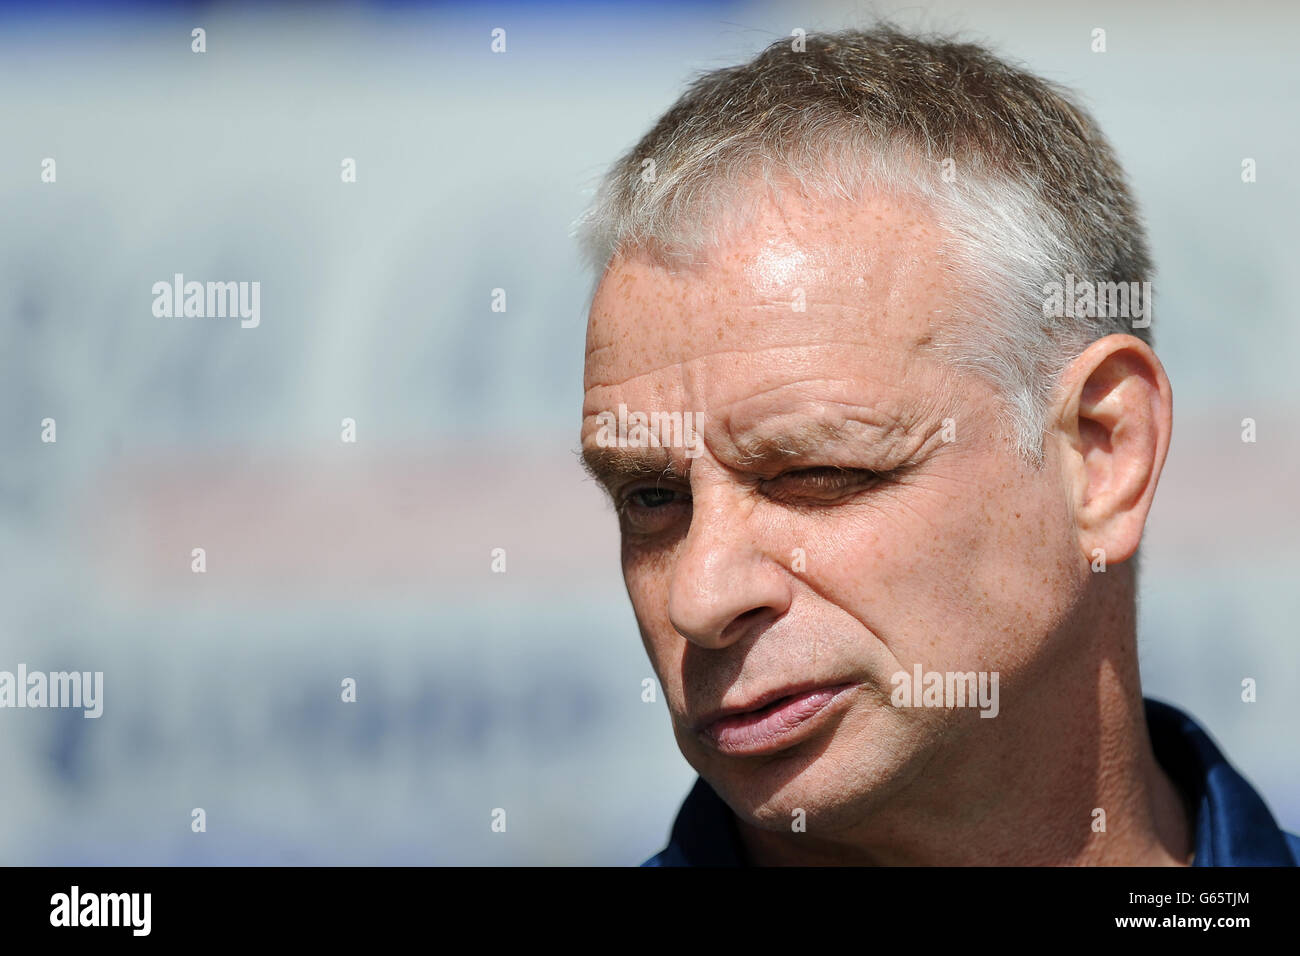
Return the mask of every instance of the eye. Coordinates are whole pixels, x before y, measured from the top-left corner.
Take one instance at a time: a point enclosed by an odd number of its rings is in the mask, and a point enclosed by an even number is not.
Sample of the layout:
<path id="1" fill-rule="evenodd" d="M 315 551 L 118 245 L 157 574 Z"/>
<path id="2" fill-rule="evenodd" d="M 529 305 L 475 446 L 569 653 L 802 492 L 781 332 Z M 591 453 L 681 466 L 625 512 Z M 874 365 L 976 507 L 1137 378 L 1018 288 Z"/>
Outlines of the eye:
<path id="1" fill-rule="evenodd" d="M 770 498 L 780 501 L 822 503 L 832 503 L 877 486 L 889 476 L 885 473 L 869 469 L 845 468 L 828 466 L 799 469 L 784 473 L 761 483 L 763 493 Z"/>
<path id="2" fill-rule="evenodd" d="M 676 489 L 657 486 L 645 486 L 631 489 L 623 496 L 617 508 L 620 519 L 628 530 L 638 534 L 654 534 L 666 530 L 676 522 L 689 515 L 690 495 Z"/>
<path id="3" fill-rule="evenodd" d="M 669 489 L 657 488 L 644 488 L 632 492 L 628 497 L 628 502 L 633 502 L 640 507 L 652 509 L 669 504 L 676 500 L 677 493 Z"/>

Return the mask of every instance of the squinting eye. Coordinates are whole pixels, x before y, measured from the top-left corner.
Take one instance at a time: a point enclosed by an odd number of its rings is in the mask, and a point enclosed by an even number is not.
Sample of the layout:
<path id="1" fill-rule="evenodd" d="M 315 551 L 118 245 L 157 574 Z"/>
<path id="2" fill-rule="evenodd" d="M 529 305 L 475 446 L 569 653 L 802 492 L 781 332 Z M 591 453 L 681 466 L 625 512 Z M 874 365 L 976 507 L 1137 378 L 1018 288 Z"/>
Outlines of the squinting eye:
<path id="1" fill-rule="evenodd" d="M 763 490 L 766 495 L 779 500 L 786 499 L 824 501 L 833 501 L 871 488 L 885 479 L 886 474 L 868 469 L 861 469 L 830 467 L 815 467 L 788 472 L 763 482 Z"/>

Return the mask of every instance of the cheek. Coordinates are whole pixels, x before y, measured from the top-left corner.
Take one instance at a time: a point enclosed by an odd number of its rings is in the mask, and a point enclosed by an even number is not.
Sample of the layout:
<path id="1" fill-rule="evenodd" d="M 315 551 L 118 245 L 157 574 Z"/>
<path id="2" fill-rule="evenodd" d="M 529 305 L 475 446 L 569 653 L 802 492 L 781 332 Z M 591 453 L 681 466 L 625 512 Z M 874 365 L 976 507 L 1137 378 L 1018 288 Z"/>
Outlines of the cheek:
<path id="1" fill-rule="evenodd" d="M 1050 631 L 1059 614 L 1070 571 L 1066 555 L 1063 505 L 1046 492 L 1042 482 L 1025 482 L 1002 471 L 1000 478 L 971 479 L 922 476 L 833 527 L 808 525 L 803 536 L 818 543 L 809 554 L 806 580 L 811 588 L 858 620 L 907 668 L 918 662 L 930 669 L 954 669 L 947 665 L 993 669 L 1000 663 L 1010 668 Z"/>
<path id="2" fill-rule="evenodd" d="M 637 620 L 641 623 L 643 632 L 649 627 L 652 633 L 659 633 L 663 624 L 667 623 L 667 602 L 672 564 L 671 552 L 666 549 L 647 550 L 629 547 L 625 537 L 621 547 L 621 560 L 624 583 Z"/>
<path id="3" fill-rule="evenodd" d="M 643 646 L 661 684 L 671 700 L 675 700 L 681 672 L 680 663 L 686 644 L 673 627 L 667 615 L 670 563 L 666 556 L 654 556 L 634 555 L 625 548 L 623 554 L 623 572 L 626 588 L 638 626 Z"/>
<path id="4" fill-rule="evenodd" d="M 661 694 L 675 725 L 679 716 L 686 711 L 685 689 L 682 684 L 683 664 L 686 642 L 669 626 L 661 626 L 648 632 L 645 626 L 641 628 L 642 643 L 659 685 Z"/>

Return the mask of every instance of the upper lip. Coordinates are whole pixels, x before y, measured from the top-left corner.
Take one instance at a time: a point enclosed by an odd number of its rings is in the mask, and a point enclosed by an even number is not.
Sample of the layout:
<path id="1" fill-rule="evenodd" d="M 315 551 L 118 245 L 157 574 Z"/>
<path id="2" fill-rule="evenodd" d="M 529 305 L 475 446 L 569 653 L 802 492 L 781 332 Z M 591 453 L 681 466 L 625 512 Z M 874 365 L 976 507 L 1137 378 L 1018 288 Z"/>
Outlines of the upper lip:
<path id="1" fill-rule="evenodd" d="M 848 681 L 832 681 L 826 682 L 818 681 L 785 686 L 765 693 L 743 704 L 723 707 L 709 713 L 696 722 L 695 729 L 697 733 L 705 730 L 716 722 L 727 717 L 742 714 L 761 709 L 783 698 L 848 685 Z"/>

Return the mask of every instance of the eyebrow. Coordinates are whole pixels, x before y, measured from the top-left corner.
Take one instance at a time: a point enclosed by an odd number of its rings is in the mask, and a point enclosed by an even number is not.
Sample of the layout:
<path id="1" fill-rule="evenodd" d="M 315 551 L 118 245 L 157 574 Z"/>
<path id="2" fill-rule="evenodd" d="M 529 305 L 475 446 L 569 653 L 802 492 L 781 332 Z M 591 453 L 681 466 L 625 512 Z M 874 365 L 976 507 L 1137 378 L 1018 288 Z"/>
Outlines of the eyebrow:
<path id="1" fill-rule="evenodd" d="M 619 479 L 658 478 L 667 478 L 685 481 L 689 476 L 689 463 L 683 467 L 661 451 L 657 455 L 654 449 L 640 449 L 630 450 L 613 447 L 584 447 L 579 460 L 588 475 L 608 489 Z"/>
<path id="2" fill-rule="evenodd" d="M 839 422 L 815 420 L 800 425 L 779 435 L 754 437 L 737 443 L 739 465 L 746 466 L 775 464 L 791 459 L 806 457 L 824 448 L 827 444 L 851 441 L 855 437 Z"/>

